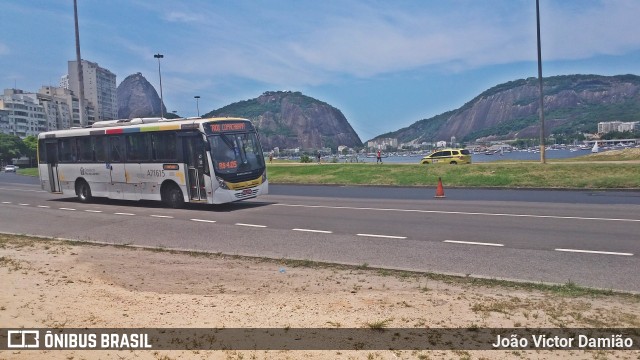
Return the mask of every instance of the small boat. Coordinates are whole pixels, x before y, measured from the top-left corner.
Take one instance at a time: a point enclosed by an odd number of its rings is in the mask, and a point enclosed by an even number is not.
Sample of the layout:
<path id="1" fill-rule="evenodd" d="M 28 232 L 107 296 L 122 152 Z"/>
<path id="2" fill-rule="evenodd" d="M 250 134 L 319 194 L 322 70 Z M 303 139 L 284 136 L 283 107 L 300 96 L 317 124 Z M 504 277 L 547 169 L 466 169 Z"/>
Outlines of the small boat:
<path id="1" fill-rule="evenodd" d="M 596 141 L 594 145 L 591 150 L 592 153 L 598 153 L 599 151 L 599 149 L 597 141 Z"/>

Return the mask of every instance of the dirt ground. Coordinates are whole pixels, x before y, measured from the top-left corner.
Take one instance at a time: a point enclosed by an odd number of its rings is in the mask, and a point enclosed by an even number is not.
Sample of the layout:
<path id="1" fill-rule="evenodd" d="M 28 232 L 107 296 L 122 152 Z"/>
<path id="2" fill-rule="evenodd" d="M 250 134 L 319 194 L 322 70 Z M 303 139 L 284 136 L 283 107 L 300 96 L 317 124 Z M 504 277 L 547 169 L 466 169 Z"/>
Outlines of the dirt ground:
<path id="1" fill-rule="evenodd" d="M 219 254 L 211 256 L 108 246 L 82 245 L 46 240 L 0 235 L 0 327 L 9 328 L 84 328 L 236 327 L 293 328 L 367 328 L 379 323 L 389 328 L 450 327 L 640 327 L 640 300 L 639 296 L 586 294 L 575 296 L 524 286 L 479 285 L 466 280 L 437 279 L 423 275 L 391 272 L 383 270 L 324 266 L 271 260 L 239 258 Z M 115 351 L 38 351 L 12 350 L 0 352 L 0 359 L 369 359 L 566 359 L 640 359 L 640 351 L 471 351 L 457 350 L 435 351 L 370 351 L 366 350 L 332 351 L 186 351 L 129 350 Z"/>

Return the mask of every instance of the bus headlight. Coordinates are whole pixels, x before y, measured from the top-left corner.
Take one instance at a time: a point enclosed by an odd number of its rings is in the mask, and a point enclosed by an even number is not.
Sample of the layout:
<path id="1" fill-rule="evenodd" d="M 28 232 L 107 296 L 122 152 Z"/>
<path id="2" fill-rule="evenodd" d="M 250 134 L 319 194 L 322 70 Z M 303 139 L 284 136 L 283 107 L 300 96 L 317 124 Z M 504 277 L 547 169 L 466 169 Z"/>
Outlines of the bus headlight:
<path id="1" fill-rule="evenodd" d="M 218 182 L 220 188 L 227 190 L 229 189 L 226 183 L 222 178 L 218 177 L 216 177 L 216 179 Z"/>

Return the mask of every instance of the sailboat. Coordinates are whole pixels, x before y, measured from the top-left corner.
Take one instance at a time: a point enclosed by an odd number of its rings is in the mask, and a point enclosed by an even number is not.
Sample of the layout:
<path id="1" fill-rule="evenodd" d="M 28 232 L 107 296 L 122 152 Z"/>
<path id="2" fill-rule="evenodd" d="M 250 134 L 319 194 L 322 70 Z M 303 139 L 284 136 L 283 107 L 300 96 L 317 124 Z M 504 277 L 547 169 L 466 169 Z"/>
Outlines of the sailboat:
<path id="1" fill-rule="evenodd" d="M 599 149 L 597 141 L 596 141 L 594 145 L 591 150 L 592 153 L 598 153 L 599 151 Z"/>

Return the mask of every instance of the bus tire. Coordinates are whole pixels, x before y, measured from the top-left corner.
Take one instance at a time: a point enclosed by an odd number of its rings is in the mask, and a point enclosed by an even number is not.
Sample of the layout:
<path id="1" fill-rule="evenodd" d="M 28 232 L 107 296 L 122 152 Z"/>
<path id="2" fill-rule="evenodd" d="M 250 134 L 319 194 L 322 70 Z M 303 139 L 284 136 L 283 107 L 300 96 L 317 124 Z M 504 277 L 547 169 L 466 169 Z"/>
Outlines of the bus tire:
<path id="1" fill-rule="evenodd" d="M 183 194 L 181 190 L 177 185 L 173 184 L 167 184 L 162 192 L 162 200 L 167 206 L 175 209 L 184 207 L 184 199 Z"/>
<path id="2" fill-rule="evenodd" d="M 88 183 L 83 179 L 79 179 L 76 183 L 76 194 L 80 202 L 87 203 L 91 201 L 92 200 L 92 196 L 90 187 Z"/>

